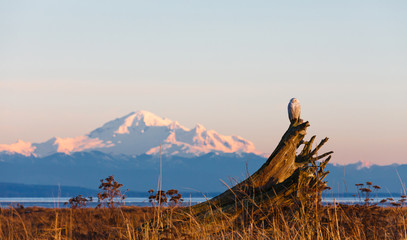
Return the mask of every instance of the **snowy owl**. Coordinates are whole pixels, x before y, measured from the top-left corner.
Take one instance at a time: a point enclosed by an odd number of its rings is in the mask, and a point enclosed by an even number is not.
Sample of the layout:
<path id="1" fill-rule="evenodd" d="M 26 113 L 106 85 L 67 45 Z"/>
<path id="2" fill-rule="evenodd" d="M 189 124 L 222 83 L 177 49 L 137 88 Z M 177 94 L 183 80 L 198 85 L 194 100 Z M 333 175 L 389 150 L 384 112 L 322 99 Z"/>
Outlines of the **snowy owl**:
<path id="1" fill-rule="evenodd" d="M 301 107 L 299 102 L 296 98 L 292 98 L 289 103 L 288 106 L 288 111 L 289 119 L 291 123 L 298 121 L 300 119 Z"/>

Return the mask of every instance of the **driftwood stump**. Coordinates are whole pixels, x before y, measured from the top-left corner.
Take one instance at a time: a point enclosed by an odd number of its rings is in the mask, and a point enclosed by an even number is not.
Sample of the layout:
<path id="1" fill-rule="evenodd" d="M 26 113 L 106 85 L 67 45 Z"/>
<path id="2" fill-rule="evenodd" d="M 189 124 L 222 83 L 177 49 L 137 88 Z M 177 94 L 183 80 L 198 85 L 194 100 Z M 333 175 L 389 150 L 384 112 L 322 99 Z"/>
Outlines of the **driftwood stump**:
<path id="1" fill-rule="evenodd" d="M 260 169 L 244 181 L 237 184 L 223 193 L 205 202 L 190 207 L 180 213 L 185 217 L 179 217 L 180 223 L 191 217 L 198 220 L 206 225 L 217 222 L 216 226 L 222 219 L 233 220 L 242 219 L 249 211 L 252 214 L 258 211 L 262 211 L 269 206 L 291 206 L 297 204 L 309 206 L 319 204 L 321 199 L 320 194 L 326 188 L 326 182 L 322 181 L 329 172 L 324 171 L 333 151 L 318 155 L 319 149 L 325 144 L 328 138 L 323 139 L 313 150 L 312 147 L 315 137 L 314 135 L 309 141 L 302 141 L 310 124 L 300 119 L 298 121 L 292 122 L 280 141 L 277 147 Z M 322 160 L 319 164 L 317 160 Z"/>

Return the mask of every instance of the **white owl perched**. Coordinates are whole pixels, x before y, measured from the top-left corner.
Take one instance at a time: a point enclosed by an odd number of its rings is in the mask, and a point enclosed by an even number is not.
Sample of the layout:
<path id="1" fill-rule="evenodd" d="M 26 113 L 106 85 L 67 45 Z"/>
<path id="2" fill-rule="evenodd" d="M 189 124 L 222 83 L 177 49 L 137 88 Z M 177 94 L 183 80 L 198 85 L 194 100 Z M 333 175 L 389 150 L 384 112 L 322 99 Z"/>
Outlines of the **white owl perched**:
<path id="1" fill-rule="evenodd" d="M 289 103 L 288 106 L 288 114 L 290 122 L 293 123 L 299 120 L 300 119 L 301 107 L 299 102 L 296 98 L 292 98 Z"/>

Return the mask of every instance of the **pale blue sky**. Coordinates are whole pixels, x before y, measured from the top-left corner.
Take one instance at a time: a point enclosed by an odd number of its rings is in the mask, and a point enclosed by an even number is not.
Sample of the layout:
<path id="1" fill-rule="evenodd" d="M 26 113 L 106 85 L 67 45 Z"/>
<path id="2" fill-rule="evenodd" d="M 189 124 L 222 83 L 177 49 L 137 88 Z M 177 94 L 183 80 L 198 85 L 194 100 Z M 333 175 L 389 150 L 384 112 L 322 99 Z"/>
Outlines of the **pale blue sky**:
<path id="1" fill-rule="evenodd" d="M 19 139 L 27 141 L 42 142 L 54 136 L 71 137 L 86 133 L 113 119 L 141 109 L 176 120 L 190 129 L 198 122 L 225 135 L 239 135 L 253 142 L 260 151 L 271 152 L 288 126 L 286 107 L 291 97 L 297 97 L 302 104 L 304 120 L 310 120 L 309 134 L 317 134 L 319 138 L 331 137 L 325 149 L 335 151 L 332 162 L 347 163 L 361 160 L 381 164 L 396 162 L 406 164 L 407 132 L 405 125 L 407 116 L 407 1 L 401 1 L 159 1 L 32 1 L 0 0 L 0 143 L 11 143 Z"/>

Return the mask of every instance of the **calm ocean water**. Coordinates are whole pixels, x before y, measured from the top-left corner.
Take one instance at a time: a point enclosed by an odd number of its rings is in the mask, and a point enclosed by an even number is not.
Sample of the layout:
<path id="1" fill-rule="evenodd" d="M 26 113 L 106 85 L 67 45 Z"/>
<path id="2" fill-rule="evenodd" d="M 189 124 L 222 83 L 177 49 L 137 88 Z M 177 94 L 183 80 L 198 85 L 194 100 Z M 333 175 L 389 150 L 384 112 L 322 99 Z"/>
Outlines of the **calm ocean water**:
<path id="1" fill-rule="evenodd" d="M 46 197 L 47 198 L 35 197 L 19 197 L 17 198 L 0 198 L 0 207 L 3 208 L 11 206 L 16 207 L 19 205 L 23 205 L 25 207 L 31 207 L 33 206 L 51 208 L 60 208 L 69 207 L 69 204 L 66 205 L 70 198 L 66 198 L 62 197 L 58 198 Z M 129 197 L 125 199 L 124 204 L 126 206 L 152 206 L 152 203 L 149 202 L 147 198 Z M 184 198 L 183 206 L 193 205 L 202 202 L 207 200 L 203 198 L 199 198 L 193 197 L 195 198 Z M 97 197 L 94 197 L 92 202 L 87 202 L 87 207 L 94 207 L 98 204 Z"/>
<path id="2" fill-rule="evenodd" d="M 31 207 L 33 206 L 51 208 L 65 208 L 70 206 L 64 204 L 69 201 L 69 198 L 54 198 L 46 197 L 48 198 L 28 197 L 20 197 L 18 198 L 0 198 L 0 207 L 2 208 L 11 207 L 9 206 L 16 207 L 22 205 L 25 207 Z M 348 204 L 364 204 L 363 198 L 359 199 L 358 197 L 324 197 L 322 200 L 324 204 L 331 204 L 335 203 Z M 147 198 L 130 197 L 125 199 L 124 204 L 126 206 L 152 206 L 152 203 L 149 202 Z M 184 198 L 183 206 L 193 205 L 202 202 L 206 201 L 206 199 L 202 197 L 201 198 L 194 197 L 190 198 Z M 379 203 L 383 199 L 390 196 L 383 196 L 379 197 L 374 197 L 371 203 Z M 95 207 L 97 204 L 97 198 L 95 197 L 92 202 L 87 202 L 87 207 Z M 395 203 L 401 199 L 394 197 Z M 390 206 L 390 204 L 383 204 L 386 206 Z"/>

